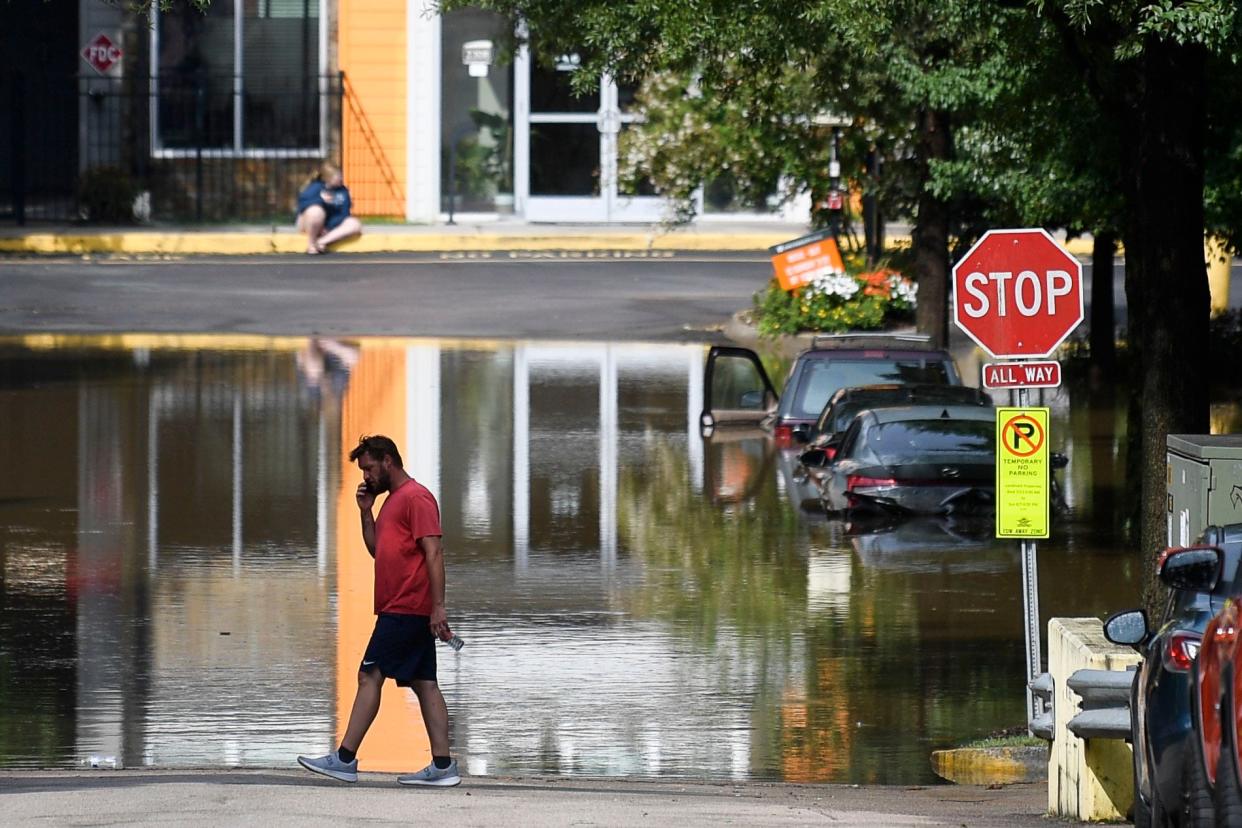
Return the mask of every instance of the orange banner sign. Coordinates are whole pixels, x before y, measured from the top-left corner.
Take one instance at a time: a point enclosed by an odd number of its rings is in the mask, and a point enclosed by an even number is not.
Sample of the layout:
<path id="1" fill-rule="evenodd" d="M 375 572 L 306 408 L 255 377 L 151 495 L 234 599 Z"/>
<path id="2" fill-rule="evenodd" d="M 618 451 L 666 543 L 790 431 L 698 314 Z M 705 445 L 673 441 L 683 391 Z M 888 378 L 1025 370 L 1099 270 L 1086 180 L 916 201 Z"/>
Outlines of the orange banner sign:
<path id="1" fill-rule="evenodd" d="M 769 248 L 776 277 L 784 290 L 792 291 L 820 276 L 844 272 L 844 263 L 836 242 L 830 231 L 820 231 Z"/>

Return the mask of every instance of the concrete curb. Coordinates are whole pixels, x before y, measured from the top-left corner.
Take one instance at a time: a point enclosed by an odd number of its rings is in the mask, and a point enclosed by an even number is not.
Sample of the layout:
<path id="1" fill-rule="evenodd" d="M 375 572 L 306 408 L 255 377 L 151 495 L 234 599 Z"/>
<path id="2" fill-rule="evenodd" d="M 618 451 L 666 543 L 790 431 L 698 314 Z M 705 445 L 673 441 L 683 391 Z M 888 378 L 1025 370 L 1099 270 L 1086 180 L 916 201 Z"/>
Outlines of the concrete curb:
<path id="1" fill-rule="evenodd" d="M 574 233 L 554 228 L 516 232 L 470 231 L 447 232 L 438 228 L 380 227 L 367 227 L 362 236 L 334 246 L 336 252 L 361 253 L 417 253 L 499 251 L 589 251 L 608 250 L 631 251 L 699 251 L 767 253 L 767 247 L 790 239 L 790 229 L 701 232 L 697 230 L 612 230 L 605 228 Z M 63 232 L 11 232 L 0 236 L 0 253 L 54 255 L 115 254 L 152 255 L 244 255 L 297 254 L 305 252 L 304 237 L 290 229 L 202 230 L 116 229 L 93 232 L 73 229 Z M 1065 244 L 1073 255 L 1091 255 L 1091 239 L 1075 239 Z M 890 248 L 908 247 L 909 238 L 894 236 L 889 239 Z"/>
<path id="2" fill-rule="evenodd" d="M 985 785 L 1046 781 L 1048 774 L 1048 748 L 1036 746 L 1015 746 L 1011 747 L 968 748 L 934 751 L 931 756 L 932 769 L 939 776 L 956 784 Z"/>
<path id="3" fill-rule="evenodd" d="M 598 250 L 643 251 L 703 251 L 767 253 L 767 247 L 788 239 L 788 231 L 766 233 L 630 232 L 562 233 L 554 232 L 498 233 L 389 232 L 368 229 L 362 236 L 334 245 L 335 252 L 360 253 L 408 253 L 531 250 L 593 251 Z M 177 255 L 240 255 L 299 254 L 305 251 L 305 238 L 292 232 L 272 231 L 225 232 L 208 231 L 168 232 L 135 230 L 97 233 L 26 233 L 0 237 L 0 252 L 51 255 L 114 254 Z"/>

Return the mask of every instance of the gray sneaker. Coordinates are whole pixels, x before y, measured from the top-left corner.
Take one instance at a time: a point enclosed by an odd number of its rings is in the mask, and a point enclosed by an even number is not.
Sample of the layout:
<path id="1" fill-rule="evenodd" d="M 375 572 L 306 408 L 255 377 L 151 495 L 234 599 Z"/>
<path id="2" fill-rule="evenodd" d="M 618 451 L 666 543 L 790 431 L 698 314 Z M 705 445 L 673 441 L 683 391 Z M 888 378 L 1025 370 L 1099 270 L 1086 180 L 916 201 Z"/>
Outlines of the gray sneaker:
<path id="1" fill-rule="evenodd" d="M 308 770 L 341 781 L 353 783 L 357 781 L 357 758 L 348 763 L 341 761 L 337 753 L 334 751 L 324 756 L 318 757 L 297 756 L 297 761 Z"/>
<path id="2" fill-rule="evenodd" d="M 461 781 L 458 771 L 458 765 L 456 760 L 452 760 L 448 768 L 440 769 L 435 766 L 434 762 L 415 774 L 399 776 L 397 780 L 399 784 L 417 786 L 438 786 L 447 787 L 459 785 Z"/>

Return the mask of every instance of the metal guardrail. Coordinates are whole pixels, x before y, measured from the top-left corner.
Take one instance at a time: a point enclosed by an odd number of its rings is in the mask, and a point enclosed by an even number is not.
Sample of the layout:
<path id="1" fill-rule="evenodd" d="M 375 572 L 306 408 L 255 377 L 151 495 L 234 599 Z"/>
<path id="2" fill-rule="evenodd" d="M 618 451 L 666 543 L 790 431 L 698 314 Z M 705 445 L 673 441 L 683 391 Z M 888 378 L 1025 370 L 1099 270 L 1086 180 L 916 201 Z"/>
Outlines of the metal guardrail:
<path id="1" fill-rule="evenodd" d="M 1073 734 L 1084 739 L 1096 738 L 1129 739 L 1131 732 L 1131 712 L 1129 707 L 1132 687 L 1136 674 L 1134 669 L 1119 671 L 1080 669 L 1072 674 L 1066 685 L 1080 697 L 1082 709 L 1065 725 Z M 1033 716 L 1028 723 L 1029 730 L 1035 736 L 1051 741 L 1054 737 L 1055 723 L 1053 700 L 1054 683 L 1049 672 L 1045 672 L 1030 681 L 1027 686 L 1041 702 L 1041 711 Z"/>
<path id="2" fill-rule="evenodd" d="M 1028 683 L 1028 687 L 1040 702 L 1040 712 L 1036 713 L 1027 724 L 1032 735 L 1052 742 L 1054 731 L 1053 702 L 1052 696 L 1054 685 L 1050 673 L 1045 672 L 1040 674 Z"/>
<path id="3" fill-rule="evenodd" d="M 1085 739 L 1096 738 L 1129 739 L 1131 732 L 1131 712 L 1129 707 L 1133 682 L 1137 673 L 1132 669 L 1120 671 L 1081 669 L 1071 675 L 1066 684 L 1081 698 L 1082 710 L 1067 723 L 1067 728 L 1078 737 Z"/>

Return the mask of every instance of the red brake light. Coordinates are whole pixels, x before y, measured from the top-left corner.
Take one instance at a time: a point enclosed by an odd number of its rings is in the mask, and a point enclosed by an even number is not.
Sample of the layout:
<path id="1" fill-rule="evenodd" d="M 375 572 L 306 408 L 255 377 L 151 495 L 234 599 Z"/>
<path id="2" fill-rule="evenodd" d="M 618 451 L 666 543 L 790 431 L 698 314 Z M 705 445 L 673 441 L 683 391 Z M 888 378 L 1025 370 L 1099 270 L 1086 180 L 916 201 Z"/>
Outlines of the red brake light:
<path id="1" fill-rule="evenodd" d="M 859 475 L 851 475 L 847 477 L 847 483 L 846 487 L 847 491 L 852 491 L 861 487 L 890 487 L 896 485 L 896 480 L 889 478 L 876 478 Z"/>
<path id="2" fill-rule="evenodd" d="M 1177 632 L 1170 635 L 1166 641 L 1163 654 L 1163 661 L 1165 669 L 1174 672 L 1189 672 L 1200 649 L 1201 638 L 1199 634 L 1188 632 Z"/>
<path id="3" fill-rule="evenodd" d="M 786 424 L 778 424 L 774 430 L 774 436 L 777 447 L 782 448 L 787 448 L 794 444 L 793 433 L 793 426 Z"/>

